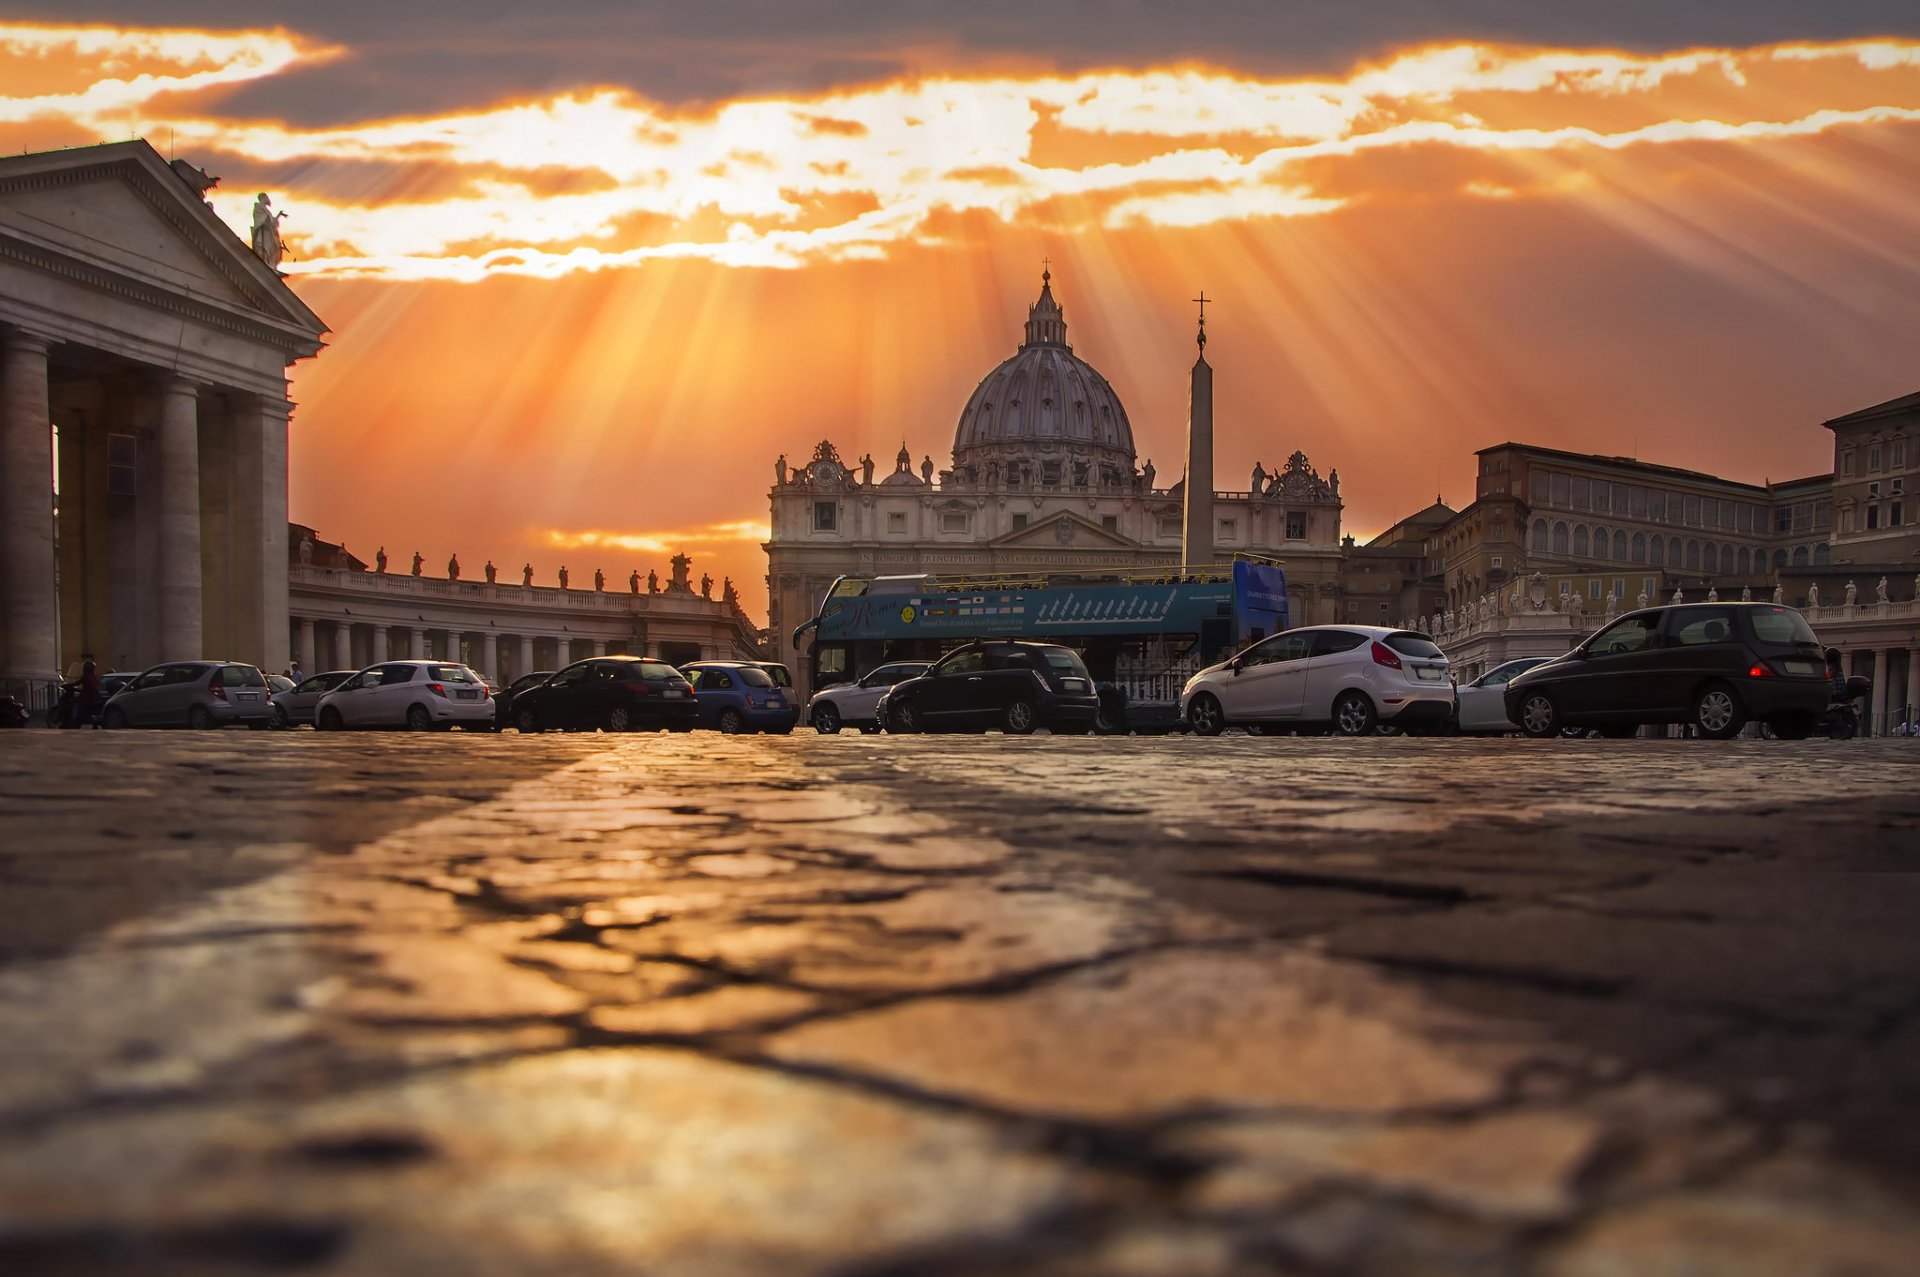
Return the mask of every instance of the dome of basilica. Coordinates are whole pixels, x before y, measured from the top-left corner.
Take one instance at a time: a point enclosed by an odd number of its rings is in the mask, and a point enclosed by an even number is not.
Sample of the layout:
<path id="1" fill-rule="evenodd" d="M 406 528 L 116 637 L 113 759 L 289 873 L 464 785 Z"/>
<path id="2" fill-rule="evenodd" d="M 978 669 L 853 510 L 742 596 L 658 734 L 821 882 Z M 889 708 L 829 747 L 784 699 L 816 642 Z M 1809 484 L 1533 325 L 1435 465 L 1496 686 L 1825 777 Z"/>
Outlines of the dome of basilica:
<path id="1" fill-rule="evenodd" d="M 1041 480 L 1044 474 L 1063 482 L 1120 482 L 1132 476 L 1136 452 L 1130 424 L 1120 400 L 1106 379 L 1067 345 L 1064 313 L 1050 291 L 1050 272 L 1044 275 L 1040 297 L 1029 309 L 1025 339 L 1016 353 L 982 379 L 962 410 L 956 431 L 953 453 L 955 470 L 983 477 L 995 472 Z M 1083 468 L 1086 480 L 1074 480 L 1068 467 Z"/>

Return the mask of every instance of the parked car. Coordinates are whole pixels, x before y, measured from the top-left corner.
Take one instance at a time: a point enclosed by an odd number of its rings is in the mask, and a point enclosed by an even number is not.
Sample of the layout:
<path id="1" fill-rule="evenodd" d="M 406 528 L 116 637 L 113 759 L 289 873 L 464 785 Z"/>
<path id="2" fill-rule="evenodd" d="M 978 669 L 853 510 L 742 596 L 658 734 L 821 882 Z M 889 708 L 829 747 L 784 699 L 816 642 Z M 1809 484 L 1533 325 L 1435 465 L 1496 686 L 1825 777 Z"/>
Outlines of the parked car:
<path id="1" fill-rule="evenodd" d="M 459 724 L 470 729 L 490 729 L 495 713 L 484 679 L 467 667 L 453 662 L 425 660 L 404 660 L 384 663 L 367 668 L 320 697 L 315 708 L 315 726 L 322 731 L 369 727 L 405 727 L 415 731 L 445 730 Z"/>
<path id="2" fill-rule="evenodd" d="M 100 714 L 103 727 L 186 727 L 205 729 L 242 723 L 258 729 L 270 726 L 272 712 L 265 675 L 252 665 L 224 661 L 202 660 L 164 663 L 144 671 L 106 704 Z"/>
<path id="3" fill-rule="evenodd" d="M 267 674 L 266 679 L 269 689 L 269 697 L 292 690 L 295 685 L 294 680 L 284 675 Z"/>
<path id="4" fill-rule="evenodd" d="M 831 686 L 815 694 L 808 704 L 807 721 L 821 734 L 835 734 L 844 726 L 852 726 L 868 732 L 881 730 L 876 710 L 879 701 L 895 683 L 924 674 L 929 667 L 929 662 L 909 661 L 881 665 L 856 682 Z"/>
<path id="5" fill-rule="evenodd" d="M 749 663 L 757 666 L 767 673 L 775 686 L 787 690 L 791 696 L 794 685 L 790 671 L 786 665 L 780 662 L 758 661 Z"/>
<path id="6" fill-rule="evenodd" d="M 800 714 L 794 694 L 778 687 L 769 673 L 754 662 L 694 662 L 680 668 L 695 689 L 699 726 L 731 733 L 762 731 L 780 734 L 791 732 Z"/>
<path id="7" fill-rule="evenodd" d="M 315 721 L 316 708 L 321 697 L 355 676 L 356 670 L 338 670 L 316 674 L 301 681 L 290 689 L 271 696 L 273 711 L 273 726 L 284 729 L 300 725 L 312 725 Z"/>
<path id="8" fill-rule="evenodd" d="M 1632 736 L 1643 723 L 1686 723 L 1704 737 L 1717 739 L 1735 736 L 1749 719 L 1761 719 L 1780 737 L 1804 739 L 1828 704 L 1832 690 L 1820 644 L 1804 618 L 1794 609 L 1767 603 L 1715 602 L 1643 609 L 1624 615 L 1567 654 L 1516 677 L 1504 692 L 1507 714 L 1528 736 L 1547 737 L 1567 728 L 1595 727 L 1608 736 Z"/>
<path id="9" fill-rule="evenodd" d="M 603 729 L 612 732 L 654 730 L 691 731 L 698 710 L 689 681 L 665 661 L 626 655 L 614 655 L 581 660 L 565 667 L 542 682 L 518 691 L 511 702 L 510 721 L 520 732 L 531 733 L 556 728 L 580 730 Z"/>
<path id="10" fill-rule="evenodd" d="M 1520 729 L 1507 718 L 1504 694 L 1508 683 L 1521 673 L 1547 662 L 1552 657 L 1540 656 L 1516 659 L 1501 664 L 1456 690 L 1455 729 L 1462 734 L 1487 733 L 1512 733 Z"/>
<path id="11" fill-rule="evenodd" d="M 922 675 L 895 683 L 886 693 L 887 730 L 902 733 L 929 731 L 983 731 L 997 727 L 1011 735 L 1025 735 L 1042 726 L 1057 732 L 1083 734 L 1092 728 L 1100 712 L 1092 678 L 1074 650 L 1056 645 L 1014 640 L 982 640 L 969 643 L 946 655 Z"/>
<path id="12" fill-rule="evenodd" d="M 505 688 L 494 694 L 496 730 L 503 730 L 512 724 L 512 704 L 521 693 L 545 682 L 553 676 L 554 671 L 538 671 L 521 675 Z"/>
<path id="13" fill-rule="evenodd" d="M 1183 716 L 1196 735 L 1217 735 L 1228 725 L 1244 725 L 1256 731 L 1288 726 L 1331 729 L 1342 736 L 1371 735 L 1382 724 L 1418 733 L 1442 731 L 1454 715 L 1454 694 L 1447 657 L 1427 636 L 1413 631 L 1367 626 L 1332 625 L 1292 629 L 1259 641 L 1228 660 L 1200 671 L 1186 683 L 1181 700 Z"/>
<path id="14" fill-rule="evenodd" d="M 122 671 L 103 674 L 100 679 L 99 694 L 102 704 L 116 694 L 130 686 L 139 678 L 140 673 L 136 671 Z"/>

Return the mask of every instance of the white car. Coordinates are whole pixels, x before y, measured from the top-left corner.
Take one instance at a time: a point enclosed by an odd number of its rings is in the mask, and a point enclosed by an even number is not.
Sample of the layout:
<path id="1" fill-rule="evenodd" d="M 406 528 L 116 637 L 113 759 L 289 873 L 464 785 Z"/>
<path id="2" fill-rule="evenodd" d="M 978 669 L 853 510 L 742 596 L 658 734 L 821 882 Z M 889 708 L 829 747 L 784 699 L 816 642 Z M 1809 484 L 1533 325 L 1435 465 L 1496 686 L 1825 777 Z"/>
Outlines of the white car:
<path id="1" fill-rule="evenodd" d="M 1507 718 L 1504 701 L 1504 693 L 1510 681 L 1524 671 L 1545 663 L 1552 658 L 1543 656 L 1517 659 L 1502 664 L 1457 690 L 1456 726 L 1461 733 L 1507 733 L 1520 731 L 1519 727 Z"/>
<path id="2" fill-rule="evenodd" d="M 315 707 L 315 727 L 321 731 L 369 727 L 404 727 L 419 731 L 450 728 L 456 724 L 479 730 L 493 729 L 495 709 L 486 682 L 465 665 L 447 661 L 407 660 L 384 663 L 367 668 L 320 698 Z"/>
<path id="3" fill-rule="evenodd" d="M 808 721 L 822 734 L 835 734 L 844 726 L 856 726 L 866 732 L 878 731 L 877 703 L 895 684 L 924 674 L 929 666 L 928 662 L 913 661 L 887 664 L 876 668 L 857 682 L 832 686 L 816 693 L 808 703 Z"/>
<path id="4" fill-rule="evenodd" d="M 1201 671 L 1187 682 L 1181 696 L 1182 717 L 1197 735 L 1216 735 L 1231 724 L 1262 730 L 1282 726 L 1329 727 L 1339 735 L 1366 735 L 1387 724 L 1419 733 L 1442 731 L 1453 717 L 1454 697 L 1447 658 L 1425 634 L 1382 627 L 1335 625 L 1298 628 L 1261 640 L 1227 661 Z"/>

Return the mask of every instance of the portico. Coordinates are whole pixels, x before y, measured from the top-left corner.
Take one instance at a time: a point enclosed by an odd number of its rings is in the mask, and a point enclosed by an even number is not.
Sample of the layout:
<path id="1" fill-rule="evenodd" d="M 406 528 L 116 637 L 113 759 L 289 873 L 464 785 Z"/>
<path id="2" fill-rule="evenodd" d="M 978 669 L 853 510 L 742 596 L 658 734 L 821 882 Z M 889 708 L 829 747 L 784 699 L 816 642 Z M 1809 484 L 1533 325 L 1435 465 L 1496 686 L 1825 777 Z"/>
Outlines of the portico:
<path id="1" fill-rule="evenodd" d="M 289 364 L 317 353 L 326 327 L 202 200 L 203 188 L 141 141 L 0 159 L 0 562 L 0 678 L 16 684 L 46 680 L 90 650 L 106 668 L 138 668 L 161 660 L 220 655 L 278 670 L 289 660 L 286 528 Z"/>

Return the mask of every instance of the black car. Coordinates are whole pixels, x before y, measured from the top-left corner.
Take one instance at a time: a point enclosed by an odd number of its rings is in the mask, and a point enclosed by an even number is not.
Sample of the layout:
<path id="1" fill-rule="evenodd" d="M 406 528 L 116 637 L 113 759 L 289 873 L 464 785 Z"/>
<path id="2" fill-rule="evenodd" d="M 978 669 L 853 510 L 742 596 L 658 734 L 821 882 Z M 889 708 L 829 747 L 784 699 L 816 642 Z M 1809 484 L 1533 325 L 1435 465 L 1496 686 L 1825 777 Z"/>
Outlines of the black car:
<path id="1" fill-rule="evenodd" d="M 682 732 L 692 730 L 696 711 L 693 691 L 687 680 L 668 663 L 655 659 L 614 655 L 579 661 L 556 672 L 543 682 L 517 692 L 511 704 L 511 724 L 523 733 L 559 728 L 586 730 L 599 728 L 614 732 L 665 729 Z"/>
<path id="2" fill-rule="evenodd" d="M 555 671 L 537 671 L 525 674 L 513 680 L 510 685 L 494 694 L 496 730 L 503 730 L 512 724 L 512 702 L 519 694 L 550 679 Z"/>
<path id="3" fill-rule="evenodd" d="M 1009 734 L 1026 734 L 1042 726 L 1058 732 L 1085 733 L 1096 723 L 1100 706 L 1090 674 L 1074 650 L 1056 645 L 1010 640 L 985 640 L 968 643 L 945 656 L 922 676 L 895 684 L 885 696 L 886 728 L 899 734 L 926 731 L 983 731 L 997 727 Z"/>
<path id="4" fill-rule="evenodd" d="M 1564 656 L 1519 675 L 1503 695 L 1508 717 L 1530 737 L 1552 736 L 1567 727 L 1595 727 L 1608 736 L 1632 736 L 1642 724 L 1688 723 L 1703 737 L 1721 739 L 1736 735 L 1750 718 L 1764 721 L 1778 737 L 1804 738 L 1828 702 L 1830 690 L 1821 646 L 1804 618 L 1794 609 L 1767 603 L 1715 602 L 1644 609 L 1622 616 Z"/>

